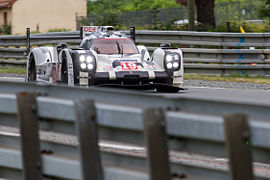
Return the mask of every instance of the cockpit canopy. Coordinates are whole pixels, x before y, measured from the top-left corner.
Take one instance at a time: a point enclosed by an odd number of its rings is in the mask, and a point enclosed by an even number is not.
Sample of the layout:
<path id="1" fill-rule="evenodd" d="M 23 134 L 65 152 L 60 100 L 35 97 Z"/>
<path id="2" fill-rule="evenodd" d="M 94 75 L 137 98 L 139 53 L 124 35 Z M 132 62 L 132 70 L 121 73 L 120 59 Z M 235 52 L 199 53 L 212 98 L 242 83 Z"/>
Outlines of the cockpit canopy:
<path id="1" fill-rule="evenodd" d="M 116 54 L 138 54 L 138 51 L 135 45 L 130 39 L 126 38 L 103 38 L 99 39 L 96 39 L 87 41 L 80 46 L 86 49 L 91 49 L 97 52 L 97 54 L 105 54 L 109 55 Z"/>

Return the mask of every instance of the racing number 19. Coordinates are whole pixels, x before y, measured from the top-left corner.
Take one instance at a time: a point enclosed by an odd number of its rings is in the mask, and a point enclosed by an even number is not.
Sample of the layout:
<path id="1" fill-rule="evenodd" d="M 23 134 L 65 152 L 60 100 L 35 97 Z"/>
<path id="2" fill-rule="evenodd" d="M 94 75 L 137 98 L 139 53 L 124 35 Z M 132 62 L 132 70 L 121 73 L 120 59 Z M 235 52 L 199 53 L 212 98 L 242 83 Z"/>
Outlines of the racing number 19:
<path id="1" fill-rule="evenodd" d="M 137 70 L 138 68 L 136 62 L 120 62 L 122 69 L 123 70 Z"/>

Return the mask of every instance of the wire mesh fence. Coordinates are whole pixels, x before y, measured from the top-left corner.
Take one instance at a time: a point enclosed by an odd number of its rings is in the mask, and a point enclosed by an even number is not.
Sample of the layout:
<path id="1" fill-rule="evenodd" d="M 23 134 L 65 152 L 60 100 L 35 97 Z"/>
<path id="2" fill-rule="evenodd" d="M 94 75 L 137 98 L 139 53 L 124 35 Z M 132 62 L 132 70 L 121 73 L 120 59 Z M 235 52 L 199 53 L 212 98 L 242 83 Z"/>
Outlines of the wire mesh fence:
<path id="1" fill-rule="evenodd" d="M 135 11 L 110 14 L 89 15 L 86 17 L 83 16 L 77 17 L 77 23 L 80 27 L 80 25 L 101 24 L 106 24 L 110 23 L 121 24 L 128 26 L 136 25 L 137 26 L 147 26 L 152 25 L 156 23 L 164 23 L 169 22 L 176 21 L 180 19 L 186 19 L 188 14 L 187 13 L 187 9 L 184 7 L 180 7 L 176 8 L 169 8 L 157 10 L 147 10 Z"/>
<path id="2" fill-rule="evenodd" d="M 155 10 L 146 10 L 127 12 L 107 14 L 106 13 L 102 14 L 83 16 L 76 17 L 77 21 L 78 30 L 81 25 L 92 25 L 90 24 L 99 25 L 110 24 L 114 25 L 115 24 L 119 24 L 127 26 L 150 26 L 154 25 L 158 23 L 164 23 L 177 22 L 181 24 L 186 23 L 185 19 L 188 19 L 188 15 L 187 8 L 183 6 L 175 8 L 170 8 Z M 217 24 L 221 24 L 226 22 L 250 20 L 258 19 L 258 12 L 259 7 L 264 3 L 262 1 L 258 1 L 246 0 L 247 1 L 242 1 L 219 3 L 215 3 L 215 15 Z"/>
<path id="3" fill-rule="evenodd" d="M 246 1 L 238 1 L 234 2 L 216 3 L 215 6 L 215 15 L 217 24 L 221 24 L 225 22 L 240 21 L 248 20 L 252 20 L 259 19 L 258 12 L 259 7 L 263 5 L 263 2 L 261 1 L 256 1 L 248 0 Z"/>

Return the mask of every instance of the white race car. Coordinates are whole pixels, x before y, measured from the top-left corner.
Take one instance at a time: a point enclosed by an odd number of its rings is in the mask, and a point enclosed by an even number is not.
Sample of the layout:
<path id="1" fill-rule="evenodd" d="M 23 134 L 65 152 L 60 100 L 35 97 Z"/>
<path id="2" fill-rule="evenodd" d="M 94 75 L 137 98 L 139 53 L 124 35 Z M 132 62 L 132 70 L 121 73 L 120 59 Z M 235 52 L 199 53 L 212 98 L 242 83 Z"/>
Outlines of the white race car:
<path id="1" fill-rule="evenodd" d="M 105 26 L 101 27 L 93 26 L 86 26 L 82 28 L 83 39 L 81 43 L 80 48 L 74 49 L 69 48 L 66 43 L 60 43 L 55 47 L 38 47 L 33 49 L 28 56 L 27 65 L 27 81 L 36 81 L 56 84 L 61 83 L 70 85 L 89 86 L 119 86 L 132 88 L 151 89 L 155 89 L 162 92 L 177 92 L 183 86 L 183 55 L 181 49 L 168 47 L 157 48 L 151 56 L 145 46 L 141 45 L 136 46 L 133 39 L 135 30 L 131 31 L 132 38 L 120 32 L 114 31 L 113 26 Z"/>

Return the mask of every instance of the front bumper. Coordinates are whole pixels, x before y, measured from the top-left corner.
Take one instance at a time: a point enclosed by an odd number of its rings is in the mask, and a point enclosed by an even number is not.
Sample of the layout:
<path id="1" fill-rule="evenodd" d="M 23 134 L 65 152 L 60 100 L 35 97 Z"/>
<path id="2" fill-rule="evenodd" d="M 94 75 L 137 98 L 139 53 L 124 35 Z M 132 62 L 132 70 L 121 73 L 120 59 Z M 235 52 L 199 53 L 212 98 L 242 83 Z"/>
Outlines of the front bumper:
<path id="1" fill-rule="evenodd" d="M 172 75 L 171 75 L 164 71 L 154 71 L 150 76 L 148 71 L 119 71 L 117 72 L 113 72 L 113 76 L 111 73 L 107 72 L 97 72 L 92 75 L 88 77 L 88 85 L 93 86 L 110 85 L 131 86 L 154 86 L 158 84 L 171 85 L 172 83 Z M 78 77 L 81 78 L 83 77 Z"/>

